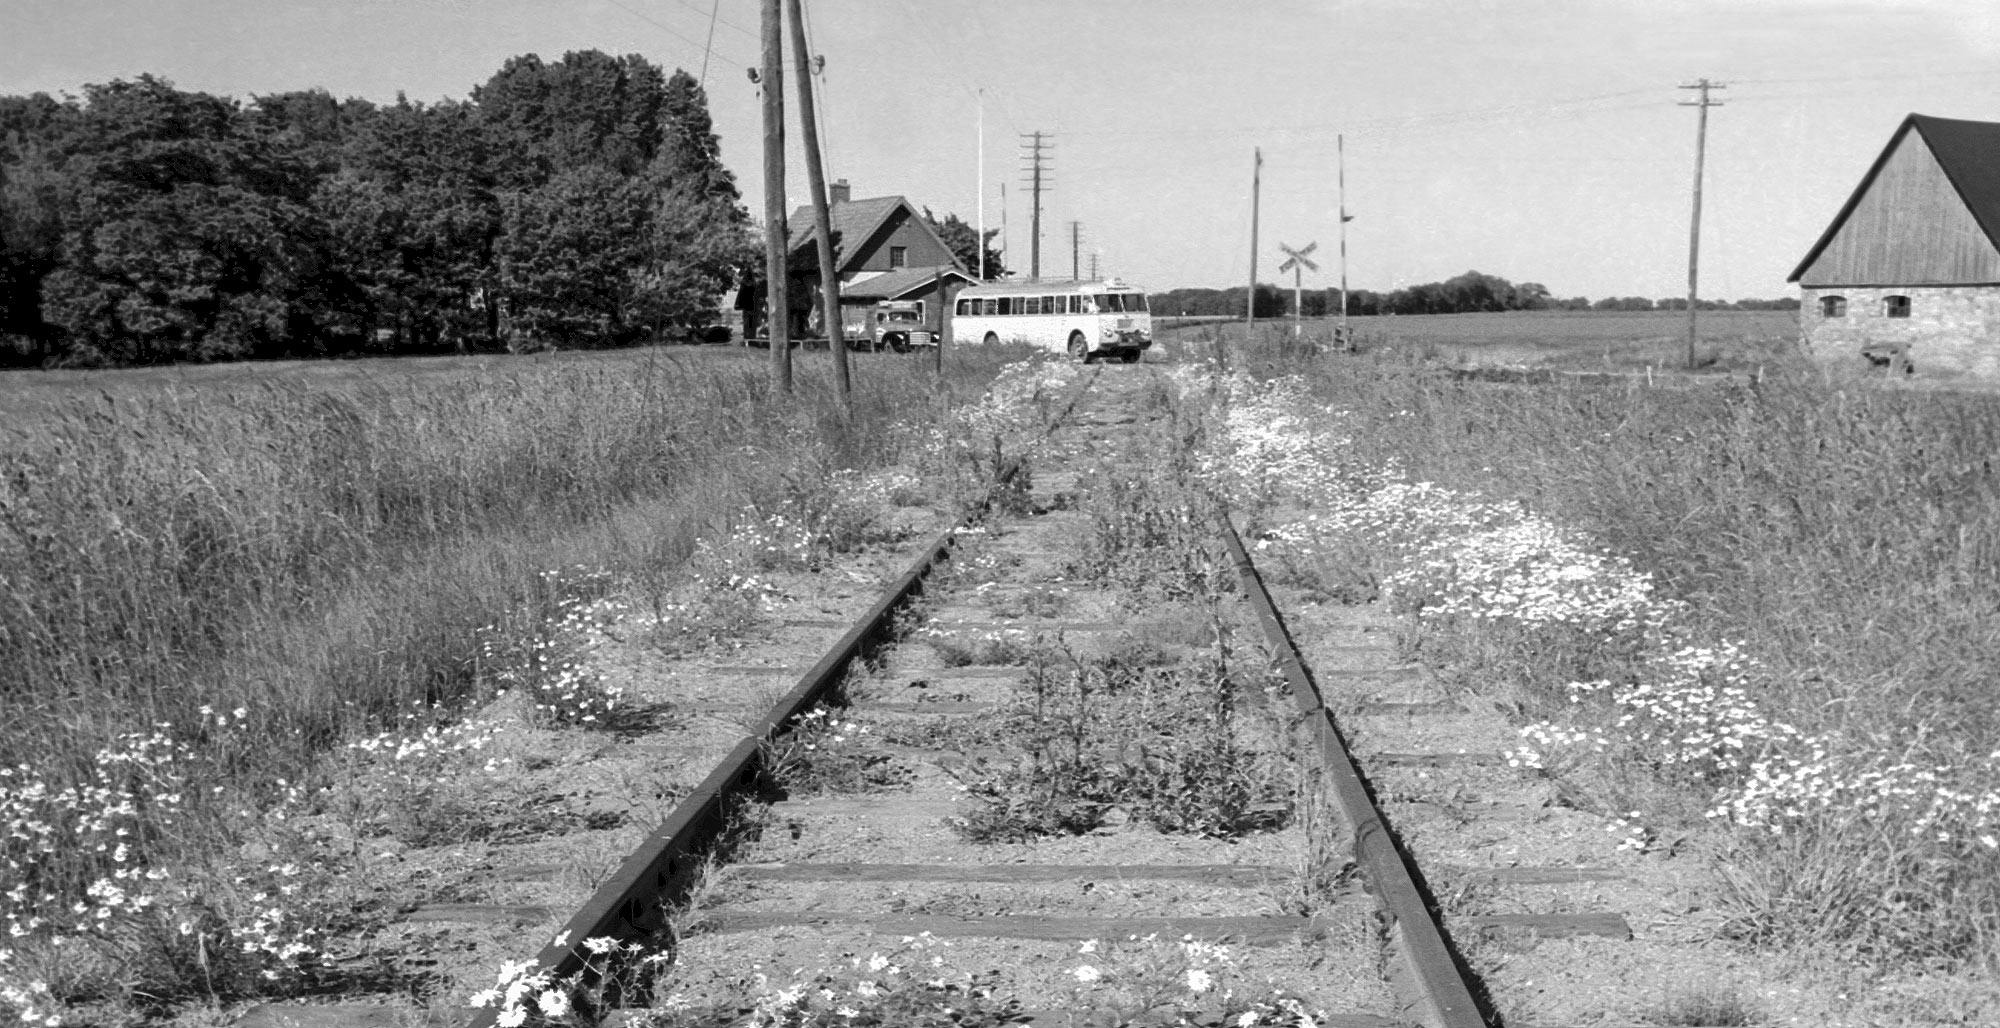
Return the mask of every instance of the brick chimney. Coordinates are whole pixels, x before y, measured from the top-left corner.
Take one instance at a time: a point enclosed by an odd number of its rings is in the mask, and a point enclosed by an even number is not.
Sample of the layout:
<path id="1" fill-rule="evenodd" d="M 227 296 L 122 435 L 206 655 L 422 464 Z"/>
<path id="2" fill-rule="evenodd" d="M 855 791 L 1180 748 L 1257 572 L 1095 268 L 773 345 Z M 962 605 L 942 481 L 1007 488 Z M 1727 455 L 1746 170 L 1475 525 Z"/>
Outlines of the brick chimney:
<path id="1" fill-rule="evenodd" d="M 851 186 L 847 180 L 843 178 L 837 180 L 830 185 L 828 202 L 830 206 L 851 202 Z"/>

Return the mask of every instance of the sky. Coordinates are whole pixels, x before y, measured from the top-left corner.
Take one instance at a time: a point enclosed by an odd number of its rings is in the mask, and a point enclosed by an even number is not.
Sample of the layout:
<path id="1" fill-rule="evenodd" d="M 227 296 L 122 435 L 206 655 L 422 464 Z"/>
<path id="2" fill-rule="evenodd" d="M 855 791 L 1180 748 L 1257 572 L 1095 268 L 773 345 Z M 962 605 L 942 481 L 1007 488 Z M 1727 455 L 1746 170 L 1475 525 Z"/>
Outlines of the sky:
<path id="1" fill-rule="evenodd" d="M 1073 222 L 1080 266 L 1152 289 L 1238 286 L 1250 276 L 1253 154 L 1261 150 L 1258 281 L 1290 283 L 1279 247 L 1317 244 L 1307 289 L 1339 284 L 1339 173 L 1345 167 L 1347 278 L 1352 288 L 1385 290 L 1473 271 L 1544 284 L 1557 296 L 1685 296 L 1697 129 L 1696 80 L 1719 82 L 1707 120 L 1699 295 L 1727 299 L 1793 295 L 1786 279 L 1908 113 L 2000 122 L 2000 4 L 1989 0 L 1237 0 L 806 0 L 830 177 L 849 180 L 856 198 L 901 193 L 919 207 L 1005 230 L 1009 267 L 1029 271 L 1030 205 L 1022 136 L 1049 133 L 1041 270 L 1046 278 L 1071 274 Z M 79 94 L 83 85 L 153 73 L 181 87 L 240 97 L 314 87 L 375 100 L 463 98 L 512 55 L 590 49 L 633 54 L 704 77 L 721 146 L 754 216 L 763 212 L 761 101 L 745 70 L 760 63 L 758 0 L 0 0 L 0 94 Z M 788 209 L 807 199 L 795 108 L 787 165 Z"/>

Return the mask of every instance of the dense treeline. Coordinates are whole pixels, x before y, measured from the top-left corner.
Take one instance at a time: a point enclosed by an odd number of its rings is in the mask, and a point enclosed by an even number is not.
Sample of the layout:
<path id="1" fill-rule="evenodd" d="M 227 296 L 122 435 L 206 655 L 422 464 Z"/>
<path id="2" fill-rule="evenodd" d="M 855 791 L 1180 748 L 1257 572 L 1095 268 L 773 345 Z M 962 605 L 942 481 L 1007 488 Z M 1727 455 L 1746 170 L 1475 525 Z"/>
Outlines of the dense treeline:
<path id="1" fill-rule="evenodd" d="M 677 334 L 708 322 L 734 271 L 750 257 L 747 222 L 732 175 L 721 164 L 703 89 L 684 71 L 668 75 L 642 58 L 585 51 L 548 63 L 531 54 L 510 59 L 465 101 L 373 103 L 312 90 L 236 99 L 180 90 L 152 76 L 85 87 L 83 98 L 0 97 L 0 362 L 82 365 L 614 345 Z"/>
<path id="2" fill-rule="evenodd" d="M 1445 281 L 1411 286 L 1384 293 L 1360 289 L 1349 290 L 1348 313 L 1358 316 L 1390 314 L 1405 315 L 1540 310 L 1686 310 L 1686 298 L 1607 297 L 1593 301 L 1586 297 L 1558 298 L 1544 285 L 1532 282 L 1517 284 L 1496 276 L 1470 271 Z M 1222 289 L 1186 288 L 1152 294 L 1153 311 L 1160 315 L 1243 316 L 1244 287 Z M 1255 314 L 1261 319 L 1291 315 L 1294 292 L 1289 288 L 1258 283 Z M 1304 317 L 1320 317 L 1339 310 L 1338 289 L 1303 290 L 1299 298 Z M 1796 310 L 1800 303 L 1795 297 L 1774 300 L 1698 301 L 1700 309 Z"/>

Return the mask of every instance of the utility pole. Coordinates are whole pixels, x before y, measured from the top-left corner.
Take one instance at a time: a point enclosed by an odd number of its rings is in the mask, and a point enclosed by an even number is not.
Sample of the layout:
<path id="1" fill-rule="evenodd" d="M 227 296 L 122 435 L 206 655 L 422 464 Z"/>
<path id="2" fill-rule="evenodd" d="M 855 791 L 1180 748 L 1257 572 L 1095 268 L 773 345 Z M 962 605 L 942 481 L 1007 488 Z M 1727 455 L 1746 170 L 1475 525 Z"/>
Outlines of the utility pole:
<path id="1" fill-rule="evenodd" d="M 759 83 L 763 90 L 762 120 L 763 128 L 767 297 L 767 335 L 771 350 L 771 377 L 774 393 L 789 394 L 792 390 L 789 313 L 784 145 L 782 31 L 780 0 L 763 0 L 761 25 L 762 65 Z"/>
<path id="2" fill-rule="evenodd" d="M 1080 280 L 1080 221 L 1071 220 L 1070 224 L 1072 239 L 1072 273 L 1071 277 L 1072 281 Z"/>
<path id="3" fill-rule="evenodd" d="M 1346 212 L 1344 197 L 1344 136 L 1337 135 L 1339 239 L 1340 269 L 1340 298 L 1339 335 L 1341 348 L 1351 350 L 1353 346 L 1348 324 L 1347 248 L 1345 234 L 1345 224 L 1353 218 Z"/>
<path id="4" fill-rule="evenodd" d="M 1722 105 L 1721 101 L 1711 101 L 1709 94 L 1711 89 L 1724 89 L 1726 85 L 1701 78 L 1694 84 L 1678 87 L 1699 91 L 1699 100 L 1679 102 L 1680 106 L 1694 106 L 1698 108 L 1697 146 L 1694 175 L 1688 266 L 1688 368 L 1696 367 L 1698 258 L 1707 111 L 1709 107 Z"/>
<path id="5" fill-rule="evenodd" d="M 1029 183 L 1032 189 L 1031 212 L 1031 258 L 1030 281 L 1040 280 L 1041 204 L 1042 193 L 1045 187 L 1045 153 L 1054 146 L 1045 139 L 1047 133 L 1037 131 L 1023 136 L 1030 140 L 1025 158 L 1028 163 Z"/>
<path id="6" fill-rule="evenodd" d="M 1007 184 L 1003 181 L 1000 185 L 1001 215 L 1002 224 L 1001 231 L 1001 262 L 1003 266 L 1008 265 L 1011 259 L 1011 252 L 1006 192 Z"/>
<path id="7" fill-rule="evenodd" d="M 851 403 L 850 369 L 840 310 L 839 285 L 831 236 L 830 216 L 811 78 L 813 59 L 808 53 L 801 0 L 787 0 L 809 186 L 818 238 L 818 259 L 822 321 L 834 365 L 837 395 L 844 409 Z"/>
<path id="8" fill-rule="evenodd" d="M 1249 331 L 1255 327 L 1254 305 L 1257 283 L 1259 197 L 1261 173 L 1261 148 L 1254 148 L 1250 234 L 1250 265 L 1248 287 L 1246 294 L 1246 344 L 1249 339 Z"/>
<path id="9" fill-rule="evenodd" d="M 1102 255 L 1101 251 L 1094 251 L 1092 255 L 1091 272 L 1090 280 L 1096 281 L 1101 279 L 1100 268 L 1100 262 Z"/>

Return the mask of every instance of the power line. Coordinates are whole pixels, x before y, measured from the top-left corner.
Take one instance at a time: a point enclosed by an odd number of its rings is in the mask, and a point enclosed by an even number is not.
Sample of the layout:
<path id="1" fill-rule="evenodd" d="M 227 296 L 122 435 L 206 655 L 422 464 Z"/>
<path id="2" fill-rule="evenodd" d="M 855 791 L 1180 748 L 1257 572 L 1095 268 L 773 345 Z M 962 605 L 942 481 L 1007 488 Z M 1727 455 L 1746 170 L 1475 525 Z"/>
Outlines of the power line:
<path id="1" fill-rule="evenodd" d="M 612 5 L 686 43 L 691 47 L 704 53 L 704 65 L 710 46 L 683 33 L 671 26 L 648 15 L 642 11 L 619 0 L 606 0 Z"/>
<path id="2" fill-rule="evenodd" d="M 714 25 L 718 23 L 739 33 L 749 39 L 756 40 L 760 38 L 757 32 L 741 26 L 727 20 L 719 20 L 716 16 L 719 11 L 720 0 L 716 0 L 709 13 L 711 21 L 711 32 Z M 697 5 L 689 0 L 675 0 L 681 6 L 698 13 L 702 13 Z"/>

